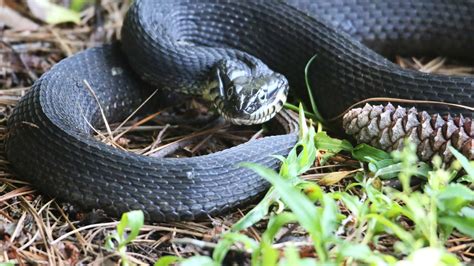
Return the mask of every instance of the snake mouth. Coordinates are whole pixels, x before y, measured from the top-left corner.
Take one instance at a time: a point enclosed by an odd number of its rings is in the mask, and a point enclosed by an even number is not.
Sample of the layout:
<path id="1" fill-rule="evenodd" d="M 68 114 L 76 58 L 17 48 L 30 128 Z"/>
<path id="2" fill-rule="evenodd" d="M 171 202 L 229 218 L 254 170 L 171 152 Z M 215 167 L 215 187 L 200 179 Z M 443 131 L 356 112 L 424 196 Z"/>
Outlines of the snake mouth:
<path id="1" fill-rule="evenodd" d="M 266 122 L 271 119 L 282 109 L 287 97 L 285 92 L 279 93 L 275 96 L 274 100 L 270 102 L 251 112 L 244 110 L 236 111 L 235 106 L 228 106 L 225 101 L 220 99 L 216 99 L 215 105 L 220 115 L 226 120 L 234 124 L 239 125 L 248 125 L 261 124 Z"/>

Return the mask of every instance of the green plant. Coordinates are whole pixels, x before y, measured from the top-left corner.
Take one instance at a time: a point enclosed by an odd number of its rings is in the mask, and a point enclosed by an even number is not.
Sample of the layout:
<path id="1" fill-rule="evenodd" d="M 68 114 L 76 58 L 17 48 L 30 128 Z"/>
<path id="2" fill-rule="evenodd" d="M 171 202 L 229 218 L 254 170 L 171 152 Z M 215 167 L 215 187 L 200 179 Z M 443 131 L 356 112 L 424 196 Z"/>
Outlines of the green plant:
<path id="1" fill-rule="evenodd" d="M 121 220 L 118 224 L 115 232 L 111 235 L 107 237 L 105 244 L 105 248 L 110 251 L 115 251 L 121 256 L 121 265 L 129 265 L 127 254 L 127 245 L 133 241 L 138 235 L 144 223 L 144 216 L 142 211 L 136 210 L 137 211 L 132 211 L 122 214 Z M 131 232 L 127 233 L 127 228 L 129 228 Z"/>
<path id="2" fill-rule="evenodd" d="M 79 12 L 83 9 L 86 4 L 91 4 L 98 0 L 72 0 L 71 2 L 70 9 L 74 11 Z"/>
<path id="3" fill-rule="evenodd" d="M 326 265 L 337 265 L 349 257 L 368 263 L 383 261 L 377 256 L 365 244 L 348 243 L 338 238 L 335 233 L 341 221 L 345 217 L 340 211 L 335 200 L 336 196 L 332 193 L 325 193 L 317 184 L 300 179 L 299 176 L 308 170 L 313 164 L 318 154 L 317 146 L 324 147 L 333 152 L 352 149 L 348 142 L 331 139 L 326 134 L 316 134 L 315 129 L 311 124 L 307 126 L 304 114 L 300 105 L 300 140 L 286 158 L 277 157 L 283 162 L 279 173 L 255 164 L 244 164 L 243 166 L 250 168 L 266 179 L 273 185 L 262 201 L 233 226 L 231 231 L 223 234 L 214 251 L 212 257 L 193 257 L 185 260 L 172 256 L 167 256 L 160 259 L 155 265 L 168 265 L 172 263 L 179 262 L 183 265 L 192 261 L 198 265 L 221 265 L 227 253 L 235 243 L 242 243 L 247 251 L 251 253 L 251 259 L 252 265 L 275 265 L 279 263 L 283 265 L 294 263 L 312 265 L 316 263 L 322 263 Z M 294 247 L 287 247 L 282 258 L 273 245 L 275 234 L 287 224 L 299 224 L 307 231 L 311 239 L 318 258 L 300 258 Z M 259 243 L 240 232 L 261 220 L 270 215 L 268 226 L 262 235 L 262 239 Z M 271 206 L 281 201 L 291 210 L 279 213 L 271 213 Z"/>
<path id="4" fill-rule="evenodd" d="M 28 1 L 28 5 L 30 10 L 34 16 L 43 21 L 49 24 L 55 24 L 71 22 L 77 24 L 81 23 L 81 18 L 79 13 L 74 10 L 63 7 L 48 0 L 37 0 L 33 1 Z"/>
<path id="5" fill-rule="evenodd" d="M 388 233 L 397 237 L 400 241 L 394 246 L 399 253 L 408 255 L 407 259 L 416 258 L 418 253 L 429 252 L 436 253 L 439 260 L 440 265 L 456 265 L 461 263 L 444 249 L 444 245 L 454 228 L 463 233 L 472 237 L 474 230 L 472 216 L 473 211 L 472 206 L 474 202 L 474 192 L 466 186 L 458 183 L 450 183 L 457 172 L 457 169 L 444 169 L 440 167 L 440 159 L 435 159 L 433 163 L 435 170 L 427 169 L 421 175 L 426 177 L 428 181 L 422 191 L 412 191 L 409 184 L 412 176 L 420 176 L 419 165 L 415 153 L 414 146 L 406 140 L 403 151 L 394 152 L 392 157 L 396 165 L 401 165 L 398 173 L 398 177 L 402 185 L 403 191 L 387 188 L 383 192 L 374 188 L 371 184 L 370 178 L 364 181 L 361 185 L 367 194 L 370 205 L 369 212 L 365 214 L 369 226 L 363 242 L 368 242 L 380 233 Z M 402 225 L 404 220 L 408 220 L 414 225 L 409 228 Z M 378 158 L 384 160 L 388 158 Z"/>
<path id="6" fill-rule="evenodd" d="M 231 231 L 223 234 L 214 251 L 212 257 L 201 256 L 185 259 L 169 256 L 161 258 L 156 265 L 167 265 L 178 262 L 182 265 L 220 265 L 228 252 L 238 242 L 244 251 L 251 254 L 251 265 L 337 265 L 354 262 L 373 265 L 402 265 L 419 263 L 420 259 L 428 254 L 433 263 L 439 265 L 460 265 L 460 261 L 452 254 L 447 251 L 444 245 L 454 229 L 467 235 L 473 237 L 474 227 L 473 213 L 474 193 L 470 188 L 473 171 L 472 164 L 453 149 L 453 153 L 461 163 L 456 163 L 450 168 L 442 168 L 438 158 L 433 161 L 433 168 L 418 161 L 413 145 L 406 141 L 404 150 L 390 154 L 367 145 L 352 146 L 347 141 L 330 138 L 323 130 L 316 133 L 311 123 L 307 126 L 304 114 L 300 105 L 300 140 L 286 158 L 278 157 L 283 162 L 279 173 L 255 164 L 243 164 L 267 180 L 273 185 L 262 201 L 258 204 L 233 226 Z M 312 182 L 303 180 L 299 177 L 310 168 L 317 157 L 323 162 L 339 152 L 350 153 L 355 158 L 369 165 L 366 169 L 362 168 L 355 170 L 355 182 L 348 185 L 345 191 L 324 192 L 323 188 Z M 312 242 L 315 253 L 315 258 L 301 258 L 296 248 L 290 245 L 281 251 L 275 248 L 274 242 L 277 232 L 289 224 L 296 224 L 304 228 Z M 392 235 L 397 241 L 394 246 L 397 253 L 404 259 L 398 260 L 390 254 L 383 254 L 369 247 L 378 245 L 378 238 L 383 235 Z M 262 234 L 260 243 L 250 238 L 242 231 L 267 217 L 269 218 L 266 230 Z M 381 187 L 376 181 L 380 179 L 398 178 L 403 187 L 401 191 L 388 187 Z M 348 219 L 353 221 L 350 229 L 353 233 L 350 240 L 342 238 L 337 234 Z M 413 176 L 421 177 L 427 180 L 422 190 L 413 191 L 409 184 Z M 456 183 L 452 181 L 460 169 L 461 164 L 468 173 Z M 284 212 L 272 212 L 272 206 L 283 203 L 286 208 Z M 350 191 L 357 188 L 359 194 L 354 196 Z M 345 206 L 345 213 L 341 212 L 341 206 Z"/>

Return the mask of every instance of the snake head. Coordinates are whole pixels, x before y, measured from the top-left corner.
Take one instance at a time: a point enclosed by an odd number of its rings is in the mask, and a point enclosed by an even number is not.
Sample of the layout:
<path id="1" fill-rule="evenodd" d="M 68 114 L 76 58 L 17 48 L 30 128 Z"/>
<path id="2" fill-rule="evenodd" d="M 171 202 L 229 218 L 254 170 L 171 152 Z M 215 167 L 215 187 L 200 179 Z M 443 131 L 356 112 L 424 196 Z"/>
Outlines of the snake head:
<path id="1" fill-rule="evenodd" d="M 270 70 L 263 74 L 256 75 L 251 71 L 247 71 L 241 68 L 229 67 L 228 64 L 222 64 L 214 69 L 214 82 L 215 88 L 210 90 L 215 92 L 212 98 L 214 104 L 218 111 L 224 118 L 232 123 L 242 125 L 260 124 L 269 120 L 279 112 L 286 100 L 289 87 L 287 79 L 282 75 Z"/>

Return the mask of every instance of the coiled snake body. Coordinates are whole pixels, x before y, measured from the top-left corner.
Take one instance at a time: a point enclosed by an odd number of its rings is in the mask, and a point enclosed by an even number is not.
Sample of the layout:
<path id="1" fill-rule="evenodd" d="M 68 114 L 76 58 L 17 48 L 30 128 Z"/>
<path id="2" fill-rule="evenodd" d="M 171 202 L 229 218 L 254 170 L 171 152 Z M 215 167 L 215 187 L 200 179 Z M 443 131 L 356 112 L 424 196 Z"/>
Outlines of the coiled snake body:
<path id="1" fill-rule="evenodd" d="M 136 155 L 112 148 L 92 138 L 90 123 L 96 127 L 102 122 L 97 103 L 83 85 L 86 79 L 95 91 L 109 121 L 120 121 L 129 115 L 150 92 L 140 78 L 165 88 L 185 93 L 211 95 L 213 91 L 203 92 L 204 84 L 209 85 L 209 71 L 223 59 L 240 59 L 256 73 L 262 66 L 282 74 L 288 79 L 291 93 L 305 99 L 304 68 L 310 57 L 318 55 L 309 70 L 308 76 L 320 111 L 325 117 L 333 117 L 358 100 L 370 97 L 393 97 L 444 101 L 469 105 L 473 104 L 474 78 L 453 77 L 428 74 L 402 69 L 380 55 L 388 57 L 398 54 L 446 55 L 466 59 L 474 59 L 474 0 L 409 0 L 381 1 L 361 0 L 313 1 L 309 0 L 271 1 L 168 1 L 136 0 L 131 8 L 124 24 L 121 48 L 116 44 L 89 49 L 59 63 L 41 77 L 16 107 L 8 123 L 9 132 L 6 144 L 6 154 L 14 170 L 43 192 L 88 208 L 101 208 L 114 216 L 131 209 L 142 209 L 148 219 L 153 221 L 195 219 L 217 214 L 249 202 L 262 193 L 269 185 L 250 170 L 237 166 L 241 162 L 256 162 L 272 168 L 278 167 L 278 161 L 269 155 L 286 155 L 296 141 L 295 133 L 261 138 L 215 154 L 183 159 L 160 159 Z M 438 107 L 429 107 L 431 111 L 447 111 Z M 284 113 L 278 119 L 287 118 Z"/>

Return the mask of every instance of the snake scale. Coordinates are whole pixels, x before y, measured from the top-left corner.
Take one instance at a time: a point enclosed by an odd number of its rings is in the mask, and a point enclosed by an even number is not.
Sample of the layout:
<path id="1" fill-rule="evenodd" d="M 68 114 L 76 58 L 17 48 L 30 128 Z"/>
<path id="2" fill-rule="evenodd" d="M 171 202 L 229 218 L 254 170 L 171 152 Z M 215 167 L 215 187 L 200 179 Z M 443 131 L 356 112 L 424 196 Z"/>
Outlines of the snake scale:
<path id="1" fill-rule="evenodd" d="M 470 77 L 441 76 L 402 69 L 387 59 L 396 55 L 443 55 L 463 59 L 474 59 L 474 0 L 395 0 L 391 1 L 353 0 L 226 1 L 210 0 L 169 1 L 135 0 L 128 13 L 122 31 L 122 42 L 90 49 L 63 60 L 40 78 L 18 104 L 8 122 L 8 135 L 5 146 L 7 157 L 14 171 L 44 193 L 79 205 L 84 208 L 101 208 L 113 216 L 132 209 L 142 209 L 149 221 L 165 221 L 199 219 L 247 204 L 263 193 L 268 187 L 268 183 L 251 171 L 238 166 L 239 162 L 254 162 L 276 169 L 280 163 L 272 155 L 286 155 L 298 139 L 293 129 L 284 134 L 261 138 L 214 154 L 189 158 L 155 158 L 136 155 L 103 144 L 93 138 L 90 124 L 101 127 L 102 121 L 97 102 L 85 88 L 83 80 L 87 80 L 95 92 L 109 121 L 122 121 L 150 94 L 150 88 L 155 86 L 188 94 L 200 94 L 205 77 L 218 61 L 224 59 L 243 58 L 244 65 L 256 62 L 248 71 L 257 73 L 263 65 L 287 78 L 291 94 L 305 100 L 304 68 L 310 57 L 318 56 L 309 69 L 308 76 L 320 113 L 326 117 L 334 117 L 356 101 L 370 97 L 396 97 L 410 99 L 445 101 L 473 106 L 474 79 Z M 276 120 L 287 122 L 294 121 L 282 111 Z M 449 111 L 438 106 L 423 108 L 431 111 Z"/>

